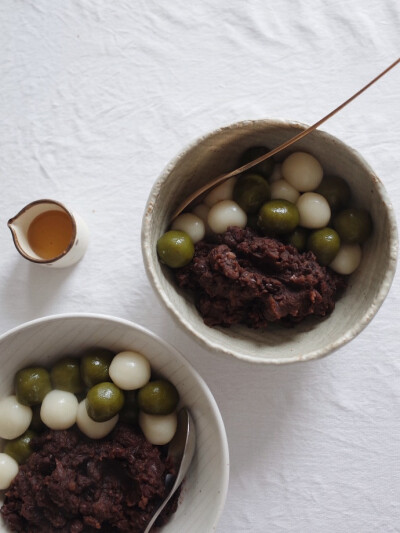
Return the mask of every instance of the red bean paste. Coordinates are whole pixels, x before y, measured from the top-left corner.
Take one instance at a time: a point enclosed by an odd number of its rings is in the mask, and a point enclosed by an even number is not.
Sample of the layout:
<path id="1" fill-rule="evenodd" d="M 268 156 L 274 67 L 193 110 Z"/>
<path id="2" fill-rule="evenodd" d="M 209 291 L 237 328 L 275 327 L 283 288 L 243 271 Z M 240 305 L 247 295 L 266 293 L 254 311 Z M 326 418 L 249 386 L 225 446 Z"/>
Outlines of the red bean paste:
<path id="1" fill-rule="evenodd" d="M 336 301 L 346 284 L 345 277 L 318 263 L 314 254 L 309 251 L 300 254 L 297 249 L 273 238 L 261 236 L 249 228 L 229 227 L 226 232 L 218 236 L 216 243 L 201 241 L 196 244 L 194 258 L 187 266 L 176 270 L 176 276 L 179 286 L 190 289 L 194 292 L 196 305 L 206 325 L 228 327 L 235 324 L 244 324 L 251 328 L 265 328 L 272 322 L 290 326 L 310 316 L 325 317 L 333 311 Z"/>
<path id="2" fill-rule="evenodd" d="M 119 423 L 111 434 L 100 440 L 92 440 L 84 436 L 76 427 L 62 431 L 47 431 L 33 441 L 34 452 L 24 465 L 20 466 L 19 472 L 6 493 L 1 514 L 10 531 L 29 533 L 66 533 L 121 532 L 138 533 L 144 531 L 148 522 L 166 494 L 165 481 L 166 474 L 176 474 L 166 457 L 165 448 L 154 446 L 147 441 L 139 429 Z M 163 525 L 176 510 L 178 503 L 178 495 L 174 496 L 157 522 L 157 526 Z"/>

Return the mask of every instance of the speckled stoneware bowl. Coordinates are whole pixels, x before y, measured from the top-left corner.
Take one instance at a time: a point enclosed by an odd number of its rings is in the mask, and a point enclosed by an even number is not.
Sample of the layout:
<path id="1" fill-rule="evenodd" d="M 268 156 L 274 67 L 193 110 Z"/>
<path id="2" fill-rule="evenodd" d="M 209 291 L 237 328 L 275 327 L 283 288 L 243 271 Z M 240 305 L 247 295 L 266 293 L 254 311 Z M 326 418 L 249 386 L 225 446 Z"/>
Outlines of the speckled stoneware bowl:
<path id="1" fill-rule="evenodd" d="M 166 525 L 160 529 L 160 533 L 210 533 L 215 532 L 226 498 L 229 474 L 229 458 L 227 440 L 223 422 L 215 400 L 204 381 L 180 353 L 157 336 L 142 327 L 121 319 L 106 316 L 90 314 L 55 315 L 27 323 L 0 336 L 1 369 L 0 378 L 0 397 L 10 394 L 13 387 L 13 377 L 18 369 L 36 363 L 48 366 L 63 355 L 81 354 L 83 350 L 96 346 L 104 347 L 117 352 L 128 349 L 137 349 L 149 359 L 153 370 L 171 380 L 179 391 L 182 405 L 188 406 L 195 423 L 197 439 L 195 455 L 184 483 L 177 510 Z M 5 533 L 9 531 L 0 519 L 0 533 Z M 0 506 L 3 494 L 0 490 Z"/>
<path id="2" fill-rule="evenodd" d="M 234 168 L 239 156 L 246 148 L 256 145 L 278 146 L 306 128 L 304 124 L 280 120 L 260 120 L 241 122 L 216 130 L 192 143 L 169 164 L 153 186 L 144 214 L 142 229 L 142 248 L 145 266 L 150 281 L 155 291 L 175 319 L 206 347 L 216 352 L 234 356 L 253 363 L 285 363 L 310 360 L 325 356 L 351 340 L 362 331 L 378 310 L 387 295 L 395 272 L 397 253 L 397 235 L 395 217 L 383 185 L 363 158 L 354 150 L 333 136 L 321 131 L 315 131 L 279 155 L 281 160 L 290 152 L 301 150 L 311 153 L 320 161 L 326 174 L 336 174 L 346 179 L 352 189 L 354 205 L 362 206 L 369 210 L 373 219 L 374 233 L 363 247 L 363 258 L 360 267 L 350 277 L 348 287 L 344 295 L 337 303 L 334 312 L 325 320 L 308 319 L 290 330 L 273 325 L 264 332 L 237 326 L 228 329 L 207 327 L 194 306 L 192 298 L 185 292 L 177 288 L 170 269 L 160 264 L 156 251 L 156 241 L 167 230 L 171 215 L 181 202 L 192 192 L 213 178 Z"/>

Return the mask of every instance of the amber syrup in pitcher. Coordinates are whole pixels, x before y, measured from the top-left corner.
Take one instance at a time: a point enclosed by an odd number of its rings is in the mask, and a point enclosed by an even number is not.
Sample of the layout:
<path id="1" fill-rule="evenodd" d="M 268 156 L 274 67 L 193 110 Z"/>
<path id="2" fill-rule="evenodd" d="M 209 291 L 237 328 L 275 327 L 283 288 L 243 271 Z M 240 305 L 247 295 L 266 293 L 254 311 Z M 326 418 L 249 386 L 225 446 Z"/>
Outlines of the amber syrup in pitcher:
<path id="1" fill-rule="evenodd" d="M 29 245 L 37 255 L 44 259 L 50 260 L 57 257 L 67 250 L 73 237 L 73 223 L 70 216 L 66 212 L 55 210 L 51 210 L 42 213 L 33 219 L 29 227 L 27 236 Z"/>

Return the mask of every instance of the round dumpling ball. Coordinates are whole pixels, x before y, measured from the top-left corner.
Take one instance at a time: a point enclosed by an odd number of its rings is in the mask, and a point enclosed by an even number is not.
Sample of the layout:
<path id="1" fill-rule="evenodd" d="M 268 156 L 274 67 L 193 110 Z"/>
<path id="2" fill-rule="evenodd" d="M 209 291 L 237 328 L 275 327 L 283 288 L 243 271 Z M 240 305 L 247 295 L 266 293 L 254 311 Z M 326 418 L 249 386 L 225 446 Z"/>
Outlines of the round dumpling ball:
<path id="1" fill-rule="evenodd" d="M 167 415 L 153 415 L 145 413 L 142 410 L 139 414 L 139 425 L 149 443 L 156 445 L 164 445 L 171 441 L 176 432 L 177 424 L 177 416 L 175 411 Z"/>
<path id="2" fill-rule="evenodd" d="M 50 376 L 48 370 L 42 367 L 28 367 L 22 369 L 17 372 L 14 379 L 15 393 L 19 402 L 25 405 L 30 406 L 40 405 L 46 394 L 51 391 L 52 388 Z"/>
<path id="3" fill-rule="evenodd" d="M 300 194 L 297 189 L 296 189 L 285 180 L 283 179 L 272 182 L 270 187 L 271 195 L 271 199 L 279 199 L 286 200 L 290 202 L 295 204 L 299 198 Z"/>
<path id="4" fill-rule="evenodd" d="M 124 351 L 119 353 L 114 357 L 109 369 L 109 373 L 112 380 L 121 390 L 133 390 L 138 389 L 146 385 L 150 378 L 151 374 L 151 369 L 150 364 L 146 357 L 139 352 L 131 351 Z"/>
<path id="5" fill-rule="evenodd" d="M 149 414 L 161 415 L 165 415 L 169 414 L 175 410 L 179 402 L 179 394 L 175 386 L 170 381 L 163 379 L 158 379 L 149 382 L 138 391 L 137 401 L 141 410 Z"/>
<path id="6" fill-rule="evenodd" d="M 263 233 L 273 235 L 290 233 L 295 229 L 299 222 L 299 213 L 297 207 L 292 203 L 286 200 L 271 200 L 262 206 L 258 214 L 257 224 Z"/>
<path id="7" fill-rule="evenodd" d="M 63 430 L 68 428 L 75 424 L 77 416 L 78 405 L 78 401 L 75 395 L 70 392 L 55 389 L 48 393 L 45 397 L 42 403 L 40 413 L 41 418 L 44 424 L 51 429 L 56 430 Z"/>
<path id="8" fill-rule="evenodd" d="M 17 438 L 12 440 L 6 441 L 3 452 L 7 454 L 17 461 L 18 464 L 23 464 L 30 456 L 33 453 L 32 444 L 33 439 L 36 437 L 36 433 L 29 428 L 24 434 Z"/>
<path id="9" fill-rule="evenodd" d="M 351 195 L 351 191 L 349 186 L 347 182 L 342 178 L 334 175 L 325 176 L 318 187 L 315 191 L 316 192 L 323 195 L 327 200 L 330 206 L 332 211 L 337 211 L 345 207 L 348 203 Z"/>
<path id="10" fill-rule="evenodd" d="M 280 180 L 283 178 L 282 173 L 282 168 L 281 170 L 282 165 L 280 163 L 276 163 L 273 168 L 272 172 L 268 179 L 269 183 L 271 184 L 276 181 Z"/>
<path id="11" fill-rule="evenodd" d="M 251 162 L 253 162 L 261 157 L 267 155 L 271 151 L 270 148 L 264 145 L 257 146 L 251 146 L 245 150 L 242 154 L 240 158 L 237 166 L 241 167 Z M 274 164 L 273 159 L 269 157 L 251 167 L 251 171 L 261 175 L 265 178 L 269 177 L 272 171 Z"/>
<path id="12" fill-rule="evenodd" d="M 112 418 L 122 410 L 125 402 L 125 398 L 122 390 L 113 383 L 109 382 L 105 382 L 94 385 L 87 393 L 86 400 L 87 414 L 96 422 L 104 422 Z"/>
<path id="13" fill-rule="evenodd" d="M 183 213 L 176 218 L 173 222 L 171 228 L 173 230 L 178 230 L 186 232 L 189 236 L 194 244 L 203 239 L 205 234 L 205 224 L 201 218 L 192 213 Z"/>
<path id="14" fill-rule="evenodd" d="M 236 183 L 233 193 L 233 200 L 248 214 L 253 214 L 257 213 L 261 206 L 270 199 L 270 187 L 265 178 L 258 174 L 252 173 L 247 173 L 239 178 Z"/>
<path id="15" fill-rule="evenodd" d="M 336 215 L 333 222 L 335 228 L 344 243 L 351 244 L 361 244 L 368 239 L 372 231 L 372 221 L 370 213 L 364 209 L 356 208 L 353 207 L 343 210 Z"/>
<path id="16" fill-rule="evenodd" d="M 235 202 L 231 200 L 224 200 L 214 205 L 210 210 L 208 217 L 208 224 L 213 232 L 219 234 L 225 232 L 229 226 L 237 226 L 241 228 L 245 228 L 247 221 L 247 216 L 244 210 Z"/>
<path id="17" fill-rule="evenodd" d="M 17 463 L 14 458 L 4 453 L 0 453 L 0 490 L 8 489 L 11 483 L 18 473 L 19 468 Z"/>
<path id="18" fill-rule="evenodd" d="M 28 428 L 32 419 L 32 409 L 29 407 L 18 402 L 16 395 L 11 395 L 0 400 L 0 437 L 9 440 L 15 439 L 24 433 Z"/>
<path id="19" fill-rule="evenodd" d="M 291 234 L 287 235 L 287 243 L 291 245 L 296 248 L 300 252 L 305 251 L 309 235 L 309 231 L 301 226 L 297 226 Z"/>
<path id="20" fill-rule="evenodd" d="M 208 236 L 212 235 L 212 233 L 211 229 L 208 224 L 207 220 L 210 207 L 203 203 L 201 203 L 197 205 L 192 209 L 192 213 L 197 216 L 203 221 L 205 228 L 205 235 Z"/>
<path id="21" fill-rule="evenodd" d="M 233 191 L 237 178 L 233 177 L 225 181 L 211 190 L 206 196 L 203 201 L 207 206 L 211 207 L 217 203 L 223 200 L 232 200 L 233 196 Z"/>
<path id="22" fill-rule="evenodd" d="M 299 224 L 305 228 L 314 229 L 318 229 L 327 226 L 331 216 L 331 211 L 328 202 L 322 195 L 312 192 L 308 192 L 301 195 L 296 203 L 300 217 Z"/>
<path id="23" fill-rule="evenodd" d="M 336 231 L 329 227 L 325 227 L 312 232 L 307 241 L 307 248 L 316 255 L 317 260 L 321 265 L 326 266 L 334 259 L 338 252 L 340 247 L 340 238 Z"/>
<path id="24" fill-rule="evenodd" d="M 295 188 L 299 191 L 302 192 L 312 191 L 318 187 L 322 180 L 323 172 L 322 166 L 316 158 L 310 154 L 305 152 L 294 152 L 283 161 L 281 170 L 284 178 Z"/>
<path id="25" fill-rule="evenodd" d="M 193 243 L 189 235 L 185 232 L 178 230 L 169 230 L 158 239 L 156 248 L 158 256 L 161 262 L 172 268 L 179 268 L 184 266 L 192 260 L 195 251 Z"/>
<path id="26" fill-rule="evenodd" d="M 205 223 L 206 223 L 210 207 L 203 203 L 201 203 L 197 205 L 192 209 L 192 213 L 201 219 Z"/>
<path id="27" fill-rule="evenodd" d="M 356 244 L 342 244 L 339 249 L 338 253 L 334 259 L 329 265 L 333 270 L 340 274 L 348 275 L 355 271 L 358 267 L 361 261 L 362 255 L 362 251 L 360 245 Z"/>
<path id="28" fill-rule="evenodd" d="M 109 420 L 102 422 L 96 422 L 90 418 L 87 412 L 85 400 L 82 400 L 79 404 L 77 412 L 77 417 L 76 422 L 81 432 L 91 439 L 100 439 L 104 437 L 110 433 L 118 422 L 119 416 L 118 414 Z"/>

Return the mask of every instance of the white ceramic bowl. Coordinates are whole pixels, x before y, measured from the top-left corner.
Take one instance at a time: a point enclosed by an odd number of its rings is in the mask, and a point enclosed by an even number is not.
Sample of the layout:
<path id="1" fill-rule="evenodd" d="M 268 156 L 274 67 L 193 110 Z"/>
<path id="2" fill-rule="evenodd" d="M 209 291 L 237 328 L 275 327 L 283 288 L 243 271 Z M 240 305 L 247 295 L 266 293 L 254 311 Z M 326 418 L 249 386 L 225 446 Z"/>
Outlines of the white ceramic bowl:
<path id="1" fill-rule="evenodd" d="M 346 179 L 352 190 L 356 204 L 370 210 L 374 226 L 373 234 L 363 247 L 363 257 L 361 265 L 351 277 L 345 295 L 339 300 L 333 313 L 325 320 L 308 319 L 291 330 L 273 326 L 261 332 L 242 326 L 228 328 L 210 328 L 205 325 L 188 293 L 177 288 L 170 269 L 160 264 L 156 251 L 156 241 L 168 228 L 172 213 L 188 195 L 213 178 L 236 167 L 239 155 L 248 147 L 257 145 L 278 146 L 306 128 L 304 124 L 280 120 L 259 120 L 241 122 L 216 130 L 192 143 L 169 164 L 155 183 L 150 194 L 143 218 L 142 231 L 142 250 L 147 274 L 156 293 L 175 319 L 206 347 L 216 352 L 234 356 L 253 363 L 284 363 L 310 360 L 324 356 L 348 342 L 361 332 L 373 317 L 386 297 L 395 273 L 397 254 L 397 234 L 395 217 L 383 185 L 368 164 L 356 151 L 328 133 L 316 130 L 281 154 L 282 158 L 290 152 L 301 150 L 311 153 L 321 162 L 325 173 L 339 175 Z"/>
<path id="2" fill-rule="evenodd" d="M 116 351 L 127 349 L 136 349 L 148 357 L 153 369 L 161 374 L 175 384 L 179 391 L 182 403 L 188 407 L 193 417 L 197 432 L 197 442 L 195 456 L 185 480 L 177 511 L 162 529 L 162 533 L 180 533 L 187 530 L 193 533 L 209 533 L 214 532 L 223 508 L 227 492 L 229 472 L 229 463 L 227 439 L 222 419 L 214 398 L 204 381 L 179 352 L 152 333 L 141 327 L 125 320 L 101 315 L 81 314 L 51 316 L 30 322 L 14 329 L 0 337 L 0 350 L 2 365 L 0 377 L 0 398 L 12 392 L 14 374 L 19 369 L 34 363 L 49 365 L 63 355 L 78 353 L 89 347 L 100 346 Z M 0 533 L 6 532 L 5 524 L 0 524 Z"/>

